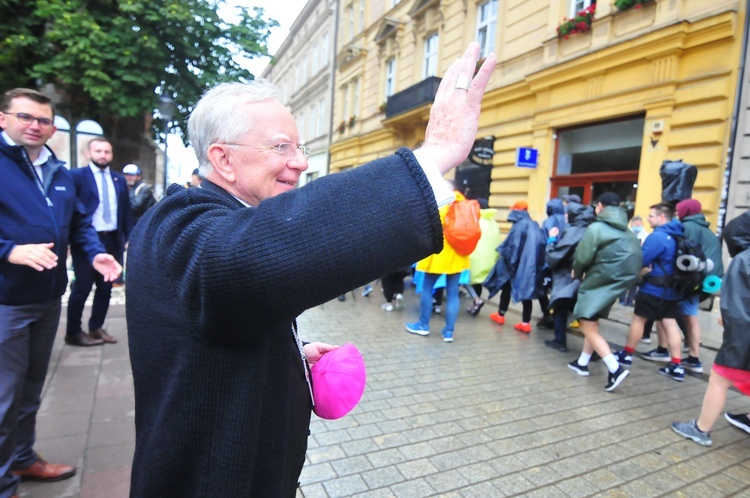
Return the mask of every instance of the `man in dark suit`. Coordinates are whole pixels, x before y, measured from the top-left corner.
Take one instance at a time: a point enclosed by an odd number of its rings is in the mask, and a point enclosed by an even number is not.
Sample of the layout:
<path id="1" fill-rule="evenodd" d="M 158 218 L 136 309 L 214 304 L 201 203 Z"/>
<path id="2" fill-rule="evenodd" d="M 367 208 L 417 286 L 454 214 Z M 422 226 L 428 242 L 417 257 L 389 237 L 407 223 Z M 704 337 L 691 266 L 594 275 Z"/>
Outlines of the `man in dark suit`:
<path id="1" fill-rule="evenodd" d="M 112 171 L 110 166 L 113 158 L 112 145 L 105 137 L 96 137 L 89 142 L 86 154 L 90 161 L 88 166 L 72 170 L 79 201 L 84 205 L 87 215 L 91 217 L 99 238 L 109 254 L 113 255 L 121 263 L 128 238 L 133 225 L 133 218 L 126 179 L 122 174 Z M 72 283 L 67 312 L 67 326 L 65 343 L 75 346 L 91 346 L 118 342 L 103 327 L 110 301 L 112 282 L 105 281 L 76 246 L 72 246 L 71 252 L 76 280 Z M 96 285 L 91 315 L 89 321 L 89 334 L 85 333 L 82 328 L 82 315 L 86 300 L 94 284 Z"/>

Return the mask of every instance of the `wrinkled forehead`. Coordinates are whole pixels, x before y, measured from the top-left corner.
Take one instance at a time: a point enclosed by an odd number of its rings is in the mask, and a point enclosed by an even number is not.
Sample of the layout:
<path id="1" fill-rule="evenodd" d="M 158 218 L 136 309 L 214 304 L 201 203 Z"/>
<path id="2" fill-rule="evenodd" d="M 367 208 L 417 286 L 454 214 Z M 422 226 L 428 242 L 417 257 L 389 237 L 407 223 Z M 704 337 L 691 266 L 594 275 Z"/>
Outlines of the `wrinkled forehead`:
<path id="1" fill-rule="evenodd" d="M 286 106 L 275 100 L 270 99 L 262 101 L 245 103 L 243 107 L 242 111 L 248 121 L 249 129 L 248 134 L 265 142 L 285 143 L 283 142 L 294 143 L 299 142 L 299 133 L 297 125 L 293 116 Z"/>

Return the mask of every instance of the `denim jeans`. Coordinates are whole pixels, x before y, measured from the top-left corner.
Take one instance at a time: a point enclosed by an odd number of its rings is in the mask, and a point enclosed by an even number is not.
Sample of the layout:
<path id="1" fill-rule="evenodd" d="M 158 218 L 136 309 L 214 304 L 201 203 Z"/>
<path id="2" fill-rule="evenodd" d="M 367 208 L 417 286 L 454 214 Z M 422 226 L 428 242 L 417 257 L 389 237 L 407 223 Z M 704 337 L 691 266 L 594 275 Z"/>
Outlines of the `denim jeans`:
<path id="1" fill-rule="evenodd" d="M 459 298 L 458 293 L 460 273 L 446 275 L 446 291 L 447 304 L 445 312 L 445 319 L 446 323 L 444 331 L 454 331 L 455 323 L 457 319 L 459 308 Z M 440 274 L 425 273 L 421 294 L 419 323 L 424 326 L 428 326 L 432 312 L 432 292 L 434 284 L 440 276 Z"/>

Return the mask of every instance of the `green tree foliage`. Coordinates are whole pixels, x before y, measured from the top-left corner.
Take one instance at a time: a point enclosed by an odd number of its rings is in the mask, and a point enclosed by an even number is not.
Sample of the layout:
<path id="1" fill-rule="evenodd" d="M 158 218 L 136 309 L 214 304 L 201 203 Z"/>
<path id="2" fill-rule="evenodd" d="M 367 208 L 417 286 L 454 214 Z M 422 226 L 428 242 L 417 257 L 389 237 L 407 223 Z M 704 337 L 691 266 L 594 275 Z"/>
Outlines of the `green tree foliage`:
<path id="1" fill-rule="evenodd" d="M 21 86 L 37 88 L 51 82 L 67 96 L 59 107 L 70 117 L 138 117 L 155 109 L 158 96 L 163 93 L 174 98 L 182 115 L 186 115 L 205 90 L 221 82 L 251 80 L 254 76 L 234 62 L 233 56 L 239 54 L 251 58 L 267 55 L 266 42 L 271 28 L 279 25 L 276 21 L 264 19 L 262 8 L 236 7 L 237 21 L 232 24 L 221 19 L 216 12 L 225 0 L 0 0 L 0 71 L 5 89 Z"/>

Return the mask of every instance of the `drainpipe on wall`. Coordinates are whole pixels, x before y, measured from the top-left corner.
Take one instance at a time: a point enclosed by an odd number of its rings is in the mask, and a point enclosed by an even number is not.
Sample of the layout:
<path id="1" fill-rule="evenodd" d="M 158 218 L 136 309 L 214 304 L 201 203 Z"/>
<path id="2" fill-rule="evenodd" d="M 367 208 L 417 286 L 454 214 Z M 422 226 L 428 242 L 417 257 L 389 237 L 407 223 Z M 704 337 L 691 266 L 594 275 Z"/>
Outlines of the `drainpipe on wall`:
<path id="1" fill-rule="evenodd" d="M 329 145 L 327 155 L 326 175 L 330 173 L 330 162 L 331 158 L 330 147 L 333 141 L 333 129 L 334 117 L 333 113 L 335 101 L 335 75 L 337 68 L 337 54 L 338 42 L 338 17 L 339 9 L 338 0 L 333 2 L 335 10 L 334 15 L 335 15 L 334 30 L 332 42 L 333 50 L 333 54 L 331 58 L 332 69 L 330 73 L 330 90 L 331 94 L 329 124 Z"/>
<path id="2" fill-rule="evenodd" d="M 746 5 L 744 29 L 738 78 L 732 122 L 730 133 L 730 142 L 727 152 L 726 165 L 718 215 L 716 235 L 721 237 L 726 218 L 728 199 L 735 148 L 737 140 L 739 115 L 741 111 L 741 102 L 745 76 L 745 70 L 748 47 L 748 15 L 750 7 L 750 0 L 747 0 Z"/>

